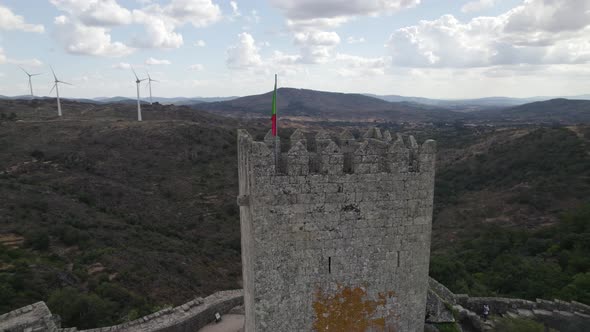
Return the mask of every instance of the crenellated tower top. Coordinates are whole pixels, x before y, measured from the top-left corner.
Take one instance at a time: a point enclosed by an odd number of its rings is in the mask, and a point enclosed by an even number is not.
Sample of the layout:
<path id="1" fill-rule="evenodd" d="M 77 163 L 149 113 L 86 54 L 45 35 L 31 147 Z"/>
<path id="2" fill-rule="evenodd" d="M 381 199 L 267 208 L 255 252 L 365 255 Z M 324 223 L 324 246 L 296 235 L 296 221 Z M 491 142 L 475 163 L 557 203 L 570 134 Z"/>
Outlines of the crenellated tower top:
<path id="1" fill-rule="evenodd" d="M 405 140 L 398 134 L 394 139 L 389 131 L 382 132 L 377 128 L 370 128 L 361 139 L 357 139 L 346 129 L 337 136 L 333 136 L 325 130 L 321 130 L 314 136 L 307 135 L 299 129 L 295 130 L 287 142 L 277 141 L 282 146 L 287 145 L 286 149 L 277 149 L 284 152 L 278 158 L 274 158 L 276 140 L 270 133 L 266 135 L 263 142 L 255 141 L 247 131 L 241 129 L 238 134 L 238 143 L 242 151 L 250 154 L 248 161 L 256 168 L 264 168 L 259 170 L 264 174 L 277 176 L 317 174 L 365 174 L 419 172 L 432 172 L 436 148 L 434 140 L 427 140 L 420 146 L 412 135 Z M 278 166 L 274 160 L 279 160 Z"/>

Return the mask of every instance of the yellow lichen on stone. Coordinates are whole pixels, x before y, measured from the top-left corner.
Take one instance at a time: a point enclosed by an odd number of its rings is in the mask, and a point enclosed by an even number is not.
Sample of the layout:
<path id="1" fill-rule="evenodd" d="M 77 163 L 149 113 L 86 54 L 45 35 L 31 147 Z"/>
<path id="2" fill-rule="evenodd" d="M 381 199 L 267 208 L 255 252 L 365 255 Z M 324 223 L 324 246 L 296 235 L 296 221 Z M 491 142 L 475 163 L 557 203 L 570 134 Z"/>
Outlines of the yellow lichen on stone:
<path id="1" fill-rule="evenodd" d="M 393 291 L 386 294 L 379 294 L 379 300 L 371 300 L 366 298 L 367 293 L 365 289 L 361 287 L 345 287 L 339 286 L 339 291 L 334 294 L 325 294 L 320 288 L 316 292 L 316 297 L 313 306 L 316 318 L 313 325 L 315 331 L 345 331 L 354 332 L 377 331 L 394 331 L 394 327 L 386 325 L 386 317 L 376 317 L 379 309 L 385 309 L 388 299 L 394 296 Z M 392 312 L 387 314 L 392 316 Z"/>

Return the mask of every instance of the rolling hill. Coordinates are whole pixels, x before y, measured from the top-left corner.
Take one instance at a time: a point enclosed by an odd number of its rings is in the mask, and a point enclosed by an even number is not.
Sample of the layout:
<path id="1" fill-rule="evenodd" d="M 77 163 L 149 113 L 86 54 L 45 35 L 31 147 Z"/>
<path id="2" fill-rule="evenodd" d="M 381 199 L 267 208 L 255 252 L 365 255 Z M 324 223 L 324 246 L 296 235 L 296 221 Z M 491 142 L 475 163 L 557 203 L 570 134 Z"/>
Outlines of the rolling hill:
<path id="1" fill-rule="evenodd" d="M 512 123 L 526 124 L 537 123 L 556 123 L 565 124 L 590 123 L 590 100 L 551 99 L 553 100 L 535 102 L 505 109 L 490 110 L 478 112 L 477 115 L 480 120 L 492 121 L 501 123 L 505 122 Z"/>
<path id="2" fill-rule="evenodd" d="M 47 301 L 53 311 L 61 315 L 65 326 L 82 321 L 85 327 L 97 327 L 130 320 L 154 311 L 166 304 L 179 304 L 200 295 L 223 289 L 238 288 L 241 283 L 239 213 L 235 201 L 237 194 L 236 128 L 245 127 L 260 140 L 268 128 L 259 121 L 224 117 L 186 107 L 155 105 L 145 107 L 144 123 L 135 122 L 135 106 L 122 104 L 90 104 L 64 100 L 64 118 L 56 118 L 54 101 L 18 101 L 0 101 L 0 313 L 41 300 Z M 576 276 L 589 269 L 587 235 L 578 229 L 557 229 L 561 214 L 585 204 L 590 194 L 588 144 L 589 130 L 586 125 L 558 128 L 471 126 L 452 125 L 421 128 L 385 123 L 381 127 L 416 136 L 419 141 L 434 137 L 439 145 L 433 231 L 433 273 L 455 290 L 473 294 L 574 299 L 586 299 L 577 288 Z M 516 236 L 485 236 L 482 231 L 490 228 L 519 232 L 542 231 L 550 235 L 528 233 Z M 52 307 L 56 303 L 72 303 L 72 312 L 85 314 L 72 317 Z M 367 123 L 346 124 L 357 137 L 367 128 Z M 515 279 L 524 280 L 533 286 L 508 289 Z M 497 283 L 505 273 L 518 276 L 505 283 Z M 286 127 L 280 133 L 283 140 L 294 130 Z M 590 216 L 580 219 L 587 225 Z"/>
<path id="3" fill-rule="evenodd" d="M 162 97 L 153 97 L 153 103 L 157 102 L 161 104 L 174 105 L 178 106 L 187 105 L 194 105 L 202 103 L 214 102 L 231 100 L 239 97 L 195 97 L 191 98 L 185 97 L 174 97 L 170 98 Z M 118 96 L 116 97 L 105 97 L 93 98 L 93 100 L 102 103 L 136 103 L 136 99 L 132 98 Z M 142 97 L 143 102 L 147 103 L 149 98 L 145 97 Z"/>
<path id="4" fill-rule="evenodd" d="M 378 120 L 408 122 L 427 121 L 445 121 L 469 118 L 467 115 L 431 106 L 407 102 L 394 103 L 360 94 L 339 93 L 289 88 L 280 88 L 277 93 L 279 97 L 277 102 L 278 112 L 281 116 L 296 117 L 309 117 L 325 119 L 352 121 L 373 121 Z M 214 112 L 237 116 L 258 117 L 266 117 L 269 113 L 272 97 L 272 91 L 264 94 L 243 97 L 227 101 L 196 105 L 195 108 Z"/>
<path id="5" fill-rule="evenodd" d="M 470 99 L 435 99 L 420 97 L 411 97 L 395 95 L 379 95 L 367 94 L 365 95 L 391 102 L 410 102 L 433 106 L 446 108 L 458 111 L 477 111 L 489 109 L 508 108 L 530 103 L 562 98 L 567 99 L 571 99 L 590 100 L 590 95 L 584 95 L 561 97 L 553 97 L 541 96 L 525 98 L 495 97 L 490 97 Z"/>

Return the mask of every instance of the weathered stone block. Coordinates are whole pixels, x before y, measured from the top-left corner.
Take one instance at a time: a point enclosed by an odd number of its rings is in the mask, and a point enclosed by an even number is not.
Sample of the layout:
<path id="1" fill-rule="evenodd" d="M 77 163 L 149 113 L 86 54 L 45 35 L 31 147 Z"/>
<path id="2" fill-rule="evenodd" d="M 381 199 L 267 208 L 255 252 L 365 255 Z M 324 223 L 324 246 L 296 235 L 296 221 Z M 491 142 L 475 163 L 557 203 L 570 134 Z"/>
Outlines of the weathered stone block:
<path id="1" fill-rule="evenodd" d="M 242 252 L 245 298 L 246 331 L 374 330 L 391 329 L 403 331 L 418 331 L 423 328 L 427 291 L 434 168 L 434 145 L 426 142 L 421 148 L 412 137 L 407 148 L 400 136 L 394 143 L 388 131 L 385 135 L 371 128 L 360 143 L 348 131 L 341 134 L 337 145 L 325 131 L 308 142 L 303 133 L 297 130 L 291 138 L 290 151 L 282 156 L 285 172 L 263 171 L 264 166 L 273 165 L 273 155 L 265 144 L 259 146 L 244 132 L 239 133 L 239 156 L 240 195 L 250 197 L 250 204 L 241 204 Z M 358 311 L 350 308 L 367 308 Z"/>

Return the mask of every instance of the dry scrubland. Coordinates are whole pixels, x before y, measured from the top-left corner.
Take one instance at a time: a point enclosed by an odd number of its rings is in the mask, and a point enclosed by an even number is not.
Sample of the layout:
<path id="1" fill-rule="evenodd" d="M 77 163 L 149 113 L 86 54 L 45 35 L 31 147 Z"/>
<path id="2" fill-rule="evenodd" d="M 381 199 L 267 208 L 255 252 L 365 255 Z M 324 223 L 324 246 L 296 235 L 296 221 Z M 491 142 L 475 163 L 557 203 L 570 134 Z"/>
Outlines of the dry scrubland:
<path id="1" fill-rule="evenodd" d="M 176 304 L 220 290 L 241 287 L 239 218 L 237 204 L 236 128 L 244 127 L 262 139 L 266 121 L 228 118 L 184 107 L 144 106 L 144 123 L 135 123 L 134 105 L 99 105 L 65 102 L 63 119 L 56 119 L 53 102 L 0 101 L 0 276 L 0 313 L 41 300 L 47 301 L 53 312 L 61 314 L 65 326 L 103 326 L 135 318 L 166 304 Z M 590 128 L 584 125 L 567 127 L 534 125 L 515 127 L 467 126 L 460 124 L 415 125 L 382 123 L 383 129 L 415 135 L 419 141 L 433 137 L 439 144 L 431 274 L 455 291 L 479 295 L 498 295 L 573 299 L 590 303 L 590 212 L 588 208 L 590 164 L 589 148 Z M 357 133 L 366 125 L 341 122 Z M 329 123 L 290 123 L 299 127 L 315 127 Z M 283 129 L 280 135 L 287 137 L 293 129 Z"/>

